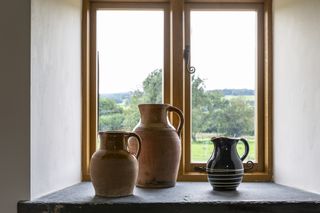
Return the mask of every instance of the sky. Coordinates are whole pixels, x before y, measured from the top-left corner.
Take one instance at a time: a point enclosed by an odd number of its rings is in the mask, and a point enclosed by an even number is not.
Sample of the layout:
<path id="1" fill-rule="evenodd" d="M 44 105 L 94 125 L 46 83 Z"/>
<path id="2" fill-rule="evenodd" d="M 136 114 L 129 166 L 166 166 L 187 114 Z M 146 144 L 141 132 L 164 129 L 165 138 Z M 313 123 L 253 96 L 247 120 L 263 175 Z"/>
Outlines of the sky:
<path id="1" fill-rule="evenodd" d="M 142 81 L 146 78 L 149 73 L 156 69 L 163 68 L 164 25 L 163 21 L 164 11 L 100 10 L 97 14 L 97 49 L 99 52 L 100 70 L 99 83 L 99 93 L 116 93 L 132 91 L 141 88 Z M 255 89 L 256 51 L 256 13 L 252 11 L 191 11 L 191 65 L 196 67 L 196 75 L 205 79 L 206 90 L 231 88 L 236 89 L 244 88 Z"/>
<path id="2" fill-rule="evenodd" d="M 100 64 L 99 93 L 112 93 L 133 91 L 141 87 L 142 82 L 153 70 L 163 68 L 164 25 L 163 20 L 163 11 L 105 11 L 99 11 L 97 15 L 97 49 L 99 52 Z"/>

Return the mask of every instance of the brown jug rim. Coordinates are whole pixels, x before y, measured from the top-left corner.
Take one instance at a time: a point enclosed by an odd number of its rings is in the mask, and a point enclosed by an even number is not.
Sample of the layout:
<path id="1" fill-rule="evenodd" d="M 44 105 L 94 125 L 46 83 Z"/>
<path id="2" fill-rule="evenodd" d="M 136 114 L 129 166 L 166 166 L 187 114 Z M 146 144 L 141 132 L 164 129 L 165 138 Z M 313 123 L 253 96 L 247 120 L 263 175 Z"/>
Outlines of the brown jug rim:
<path id="1" fill-rule="evenodd" d="M 99 135 L 112 134 L 120 134 L 118 135 L 123 134 L 127 134 L 131 133 L 127 131 L 115 130 L 110 130 L 106 131 L 99 131 L 98 133 Z"/>
<path id="2" fill-rule="evenodd" d="M 237 141 L 241 139 L 240 137 L 226 137 L 223 136 L 219 137 L 213 137 L 210 139 L 211 141 L 216 140 L 237 140 Z"/>

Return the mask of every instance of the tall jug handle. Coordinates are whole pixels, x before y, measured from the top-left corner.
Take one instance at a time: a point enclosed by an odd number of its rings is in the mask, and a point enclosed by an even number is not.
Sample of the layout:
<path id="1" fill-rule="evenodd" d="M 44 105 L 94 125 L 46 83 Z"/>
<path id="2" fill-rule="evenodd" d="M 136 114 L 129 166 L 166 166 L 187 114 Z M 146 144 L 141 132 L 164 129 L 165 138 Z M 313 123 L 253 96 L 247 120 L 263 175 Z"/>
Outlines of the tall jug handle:
<path id="1" fill-rule="evenodd" d="M 242 141 L 245 147 L 245 151 L 242 157 L 240 158 L 242 162 L 245 158 L 246 158 L 249 153 L 249 145 L 246 139 L 242 138 L 240 138 L 240 141 Z"/>
<path id="2" fill-rule="evenodd" d="M 135 133 L 131 132 L 130 131 L 127 135 L 129 140 L 130 137 L 134 137 L 136 138 L 138 142 L 138 146 L 137 153 L 136 152 L 135 156 L 138 160 L 140 154 L 141 148 L 141 140 L 140 136 Z"/>
<path id="3" fill-rule="evenodd" d="M 176 130 L 179 137 L 181 136 L 181 131 L 183 127 L 184 123 L 184 116 L 181 110 L 176 107 L 172 106 L 168 106 L 167 111 L 172 112 L 170 111 L 177 113 L 179 117 L 179 124 Z"/>

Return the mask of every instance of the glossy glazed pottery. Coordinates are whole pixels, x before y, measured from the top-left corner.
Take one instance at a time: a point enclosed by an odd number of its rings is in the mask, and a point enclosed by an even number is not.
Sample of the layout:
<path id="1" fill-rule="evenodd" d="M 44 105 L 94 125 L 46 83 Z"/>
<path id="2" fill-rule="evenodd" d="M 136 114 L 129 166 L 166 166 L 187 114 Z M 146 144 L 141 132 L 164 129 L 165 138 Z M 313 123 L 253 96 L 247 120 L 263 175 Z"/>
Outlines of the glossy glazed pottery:
<path id="1" fill-rule="evenodd" d="M 181 153 L 181 146 L 180 135 L 184 122 L 184 117 L 181 110 L 173 106 L 166 104 L 140 104 L 139 109 L 141 117 L 140 121 L 133 131 L 139 135 L 142 141 L 141 146 L 141 152 L 139 160 L 139 170 L 137 186 L 151 188 L 162 188 L 175 186 L 177 177 Z M 180 119 L 177 129 L 172 126 L 168 120 L 168 112 L 172 112 L 170 111 L 177 113 Z"/>
<path id="2" fill-rule="evenodd" d="M 97 196 L 112 197 L 118 197 L 132 195 L 137 178 L 138 172 L 138 163 L 137 159 L 139 156 L 141 144 L 141 140 L 139 136 L 134 133 L 119 131 L 108 131 L 104 132 L 99 132 L 100 142 L 100 149 L 95 152 L 91 158 L 90 169 L 91 180 Z M 135 137 L 138 142 L 137 151 L 135 156 L 128 152 L 128 139 L 131 137 Z"/>
<path id="3" fill-rule="evenodd" d="M 210 140 L 214 143 L 214 152 L 211 156 L 207 163 L 206 170 L 208 174 L 208 180 L 212 186 L 214 190 L 218 190 L 222 191 L 229 190 L 234 190 L 238 187 L 242 180 L 244 172 L 242 161 L 246 158 L 249 152 L 249 147 L 248 143 L 245 139 L 241 138 L 233 138 L 221 137 L 215 138 L 215 137 Z M 245 151 L 242 157 L 239 157 L 237 150 L 237 145 L 239 141 L 243 142 L 245 146 Z"/>

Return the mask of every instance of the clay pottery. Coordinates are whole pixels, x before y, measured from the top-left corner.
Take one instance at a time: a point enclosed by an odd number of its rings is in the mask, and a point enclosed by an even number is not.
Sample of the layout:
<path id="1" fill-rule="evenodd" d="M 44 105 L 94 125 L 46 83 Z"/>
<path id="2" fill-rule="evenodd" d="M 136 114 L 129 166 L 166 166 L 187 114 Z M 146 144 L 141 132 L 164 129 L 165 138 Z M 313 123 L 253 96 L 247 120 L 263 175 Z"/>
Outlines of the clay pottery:
<path id="1" fill-rule="evenodd" d="M 214 143 L 214 151 L 212 155 L 208 161 L 206 166 L 206 170 L 208 174 L 208 180 L 214 190 L 224 191 L 229 190 L 234 190 L 238 187 L 242 180 L 244 172 L 242 161 L 246 158 L 249 152 L 249 146 L 247 141 L 243 138 L 233 138 L 221 137 L 215 138 L 215 137 L 210 140 Z M 245 146 L 245 151 L 242 157 L 239 157 L 237 150 L 237 145 L 239 141 L 243 142 Z"/>
<path id="2" fill-rule="evenodd" d="M 133 194 L 133 190 L 137 179 L 138 171 L 138 163 L 137 159 L 139 156 L 141 144 L 141 140 L 139 136 L 134 133 L 121 131 L 108 131 L 104 132 L 99 132 L 100 142 L 100 149 L 94 153 L 91 159 L 90 170 L 91 180 L 97 196 L 112 197 L 119 197 L 131 195 Z M 135 137 L 138 143 L 136 155 L 133 155 L 128 152 L 128 139 L 131 137 Z"/>
<path id="3" fill-rule="evenodd" d="M 180 135 L 184 122 L 184 117 L 181 110 L 173 106 L 166 104 L 139 104 L 139 108 L 141 119 L 133 131 L 139 135 L 142 141 L 141 146 L 141 152 L 139 160 L 139 170 L 137 186 L 148 188 L 162 188 L 175 186 L 177 177 L 181 153 L 181 146 Z M 176 130 L 168 120 L 168 112 L 172 111 L 178 114 L 180 121 Z"/>

